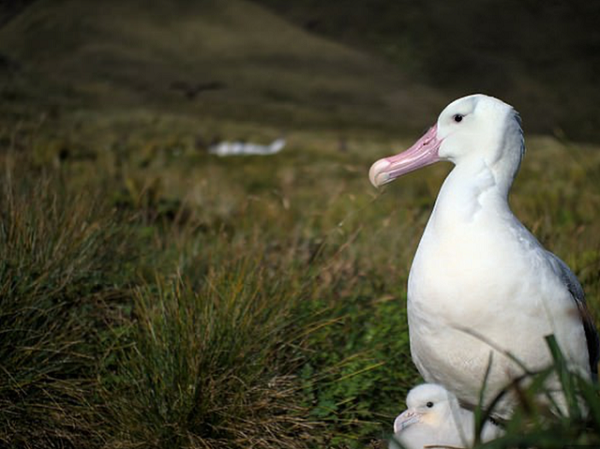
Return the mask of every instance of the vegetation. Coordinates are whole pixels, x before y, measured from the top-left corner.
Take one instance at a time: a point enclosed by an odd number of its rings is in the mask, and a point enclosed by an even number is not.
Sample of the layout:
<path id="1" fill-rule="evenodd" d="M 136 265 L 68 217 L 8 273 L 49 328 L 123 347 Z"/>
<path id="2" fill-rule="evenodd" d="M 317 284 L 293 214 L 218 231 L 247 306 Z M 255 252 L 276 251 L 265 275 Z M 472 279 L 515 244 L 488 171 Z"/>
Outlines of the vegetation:
<path id="1" fill-rule="evenodd" d="M 408 82 L 403 72 L 378 59 L 303 31 L 254 3 L 244 0 L 225 0 L 177 1 L 155 0 L 151 9 L 141 0 L 95 2 L 91 0 L 36 1 L 0 29 L 0 97 L 7 117 L 15 121 L 29 116 L 32 109 L 47 122 L 57 123 L 90 122 L 88 114 L 104 113 L 95 122 L 106 122 L 106 114 L 118 111 L 161 113 L 168 112 L 203 119 L 267 123 L 283 131 L 311 126 L 341 132 L 358 127 L 369 129 L 423 128 L 422 122 L 436 112 L 443 103 L 441 96 L 431 89 L 415 84 L 408 92 L 402 89 Z M 396 119 L 412 103 L 421 106 L 402 121 Z"/>
<path id="2" fill-rule="evenodd" d="M 408 78 L 388 64 L 300 30 L 253 3 L 241 1 L 178 2 L 186 7 L 186 22 L 163 2 L 102 2 L 19 2 L 19 14 L 0 28 L 0 297 L 0 447 L 57 448 L 353 448 L 382 445 L 409 389 L 420 381 L 409 355 L 405 307 L 405 288 L 411 259 L 448 166 L 437 165 L 407 177 L 380 193 L 372 190 L 366 173 L 372 161 L 412 142 L 418 133 L 409 130 L 430 124 L 442 102 L 440 93 L 420 85 L 393 96 L 394 86 Z M 528 136 L 528 152 L 511 198 L 515 212 L 543 243 L 567 261 L 584 285 L 593 316 L 600 319 L 600 228 L 595 218 L 600 206 L 600 154 L 597 146 L 572 142 L 559 136 Z M 529 404 L 525 390 L 523 412 L 510 423 L 507 438 L 486 447 L 539 443 L 554 448 L 577 435 L 578 443 L 597 443 L 600 433 L 596 388 L 565 374 L 571 390 L 581 392 L 593 414 L 590 423 L 576 415 L 553 419 Z M 288 142 L 283 152 L 270 157 L 217 158 L 205 151 L 213 138 L 269 142 L 284 132 Z M 234 24 L 245 31 L 233 37 L 229 31 Z M 264 29 L 274 30 L 279 39 L 264 37 Z M 127 27 L 113 17 L 128 18 Z"/>
<path id="3" fill-rule="evenodd" d="M 40 146 L 39 163 L 13 150 L 3 155 L 2 246 L 2 441 L 25 447 L 64 445 L 78 447 L 248 447 L 356 447 L 388 433 L 394 416 L 402 409 L 405 392 L 419 380 L 409 357 L 404 302 L 408 267 L 446 167 L 432 166 L 422 176 L 411 175 L 381 195 L 372 191 L 364 174 L 370 162 L 401 142 L 353 141 L 346 153 L 336 149 L 336 139 L 319 133 L 298 134 L 288 149 L 270 158 L 221 159 L 184 146 L 178 154 L 156 142 L 147 142 L 119 157 L 90 160 L 70 158 L 48 164 Z M 597 188 L 600 163 L 595 146 L 567 145 L 547 138 L 530 140 L 529 151 L 512 200 L 518 214 L 551 247 L 569 262 L 582 281 L 595 317 L 598 312 L 600 245 L 593 213 L 600 205 Z M 156 162 L 139 161 L 144 145 L 156 144 Z"/>
<path id="4" fill-rule="evenodd" d="M 111 219 L 104 202 L 97 200 L 97 192 L 89 191 L 85 194 L 76 194 L 38 169 L 15 167 L 19 161 L 4 158 L 0 186 L 0 255 L 0 349 L 1 353 L 0 388 L 0 441 L 3 446 L 11 444 L 17 447 L 45 447 L 59 444 L 76 447 L 81 440 L 97 445 L 104 431 L 96 405 L 97 366 L 100 362 L 99 345 L 103 333 L 107 332 L 107 317 L 112 315 L 115 304 L 126 295 L 127 278 L 135 273 L 128 268 L 132 261 L 123 228 Z"/>

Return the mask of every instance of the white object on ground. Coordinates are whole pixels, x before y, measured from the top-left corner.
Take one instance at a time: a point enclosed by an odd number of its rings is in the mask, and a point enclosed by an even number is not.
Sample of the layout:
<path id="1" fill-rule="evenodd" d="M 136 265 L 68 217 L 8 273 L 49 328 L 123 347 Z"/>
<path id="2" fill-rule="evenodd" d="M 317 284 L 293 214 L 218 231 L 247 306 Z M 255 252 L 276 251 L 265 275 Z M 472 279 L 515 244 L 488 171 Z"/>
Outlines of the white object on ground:
<path id="1" fill-rule="evenodd" d="M 271 155 L 280 152 L 286 144 L 285 139 L 281 138 L 274 141 L 269 145 L 262 145 L 244 142 L 222 142 L 212 146 L 209 149 L 209 153 L 221 156 L 246 155 Z"/>

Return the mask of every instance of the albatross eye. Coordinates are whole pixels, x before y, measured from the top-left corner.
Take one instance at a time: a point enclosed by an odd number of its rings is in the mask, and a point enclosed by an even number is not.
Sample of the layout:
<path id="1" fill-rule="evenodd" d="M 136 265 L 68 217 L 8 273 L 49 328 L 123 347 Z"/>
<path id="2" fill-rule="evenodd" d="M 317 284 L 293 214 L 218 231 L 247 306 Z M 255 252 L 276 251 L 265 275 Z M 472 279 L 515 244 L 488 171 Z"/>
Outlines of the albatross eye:
<path id="1" fill-rule="evenodd" d="M 432 408 L 434 405 L 434 403 L 430 401 L 426 403 L 426 405 L 428 408 Z"/>
<path id="2" fill-rule="evenodd" d="M 453 120 L 457 123 L 460 123 L 463 119 L 464 116 L 461 114 L 456 114 L 453 116 Z"/>

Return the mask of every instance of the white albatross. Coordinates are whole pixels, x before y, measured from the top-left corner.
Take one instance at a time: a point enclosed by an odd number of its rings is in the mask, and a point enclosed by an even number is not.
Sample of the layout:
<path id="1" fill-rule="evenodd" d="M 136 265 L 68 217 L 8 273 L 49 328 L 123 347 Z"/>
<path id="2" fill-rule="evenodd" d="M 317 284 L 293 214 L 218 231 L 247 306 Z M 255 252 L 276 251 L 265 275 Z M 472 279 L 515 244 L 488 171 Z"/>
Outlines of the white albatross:
<path id="1" fill-rule="evenodd" d="M 493 359 L 486 387 L 486 402 L 525 371 L 506 354 L 517 357 L 531 372 L 551 366 L 552 360 L 544 337 L 553 333 L 571 368 L 587 377 L 597 378 L 598 336 L 586 306 L 582 287 L 565 263 L 544 248 L 513 214 L 508 203 L 508 194 L 524 153 L 524 141 L 518 113 L 509 105 L 495 98 L 478 94 L 455 100 L 443 110 L 434 126 L 408 150 L 397 155 L 379 160 L 372 165 L 369 175 L 372 185 L 379 187 L 406 173 L 440 160 L 453 162 L 455 166 L 443 184 L 419 245 L 409 275 L 407 308 L 412 359 L 426 382 L 442 384 L 464 404 L 472 406 L 477 402 L 491 354 Z M 495 409 L 496 416 L 508 417 L 514 404 L 509 397 Z"/>
<path id="2" fill-rule="evenodd" d="M 283 138 L 275 139 L 270 145 L 263 145 L 247 142 L 242 142 L 238 141 L 232 142 L 225 141 L 214 145 L 209 148 L 209 153 L 222 157 L 227 156 L 252 155 L 271 155 L 279 153 L 285 146 L 286 142 Z"/>
<path id="3" fill-rule="evenodd" d="M 455 447 L 460 448 L 472 447 L 475 440 L 475 417 L 473 412 L 461 408 L 456 397 L 442 386 L 434 384 L 422 384 L 412 389 L 406 398 L 407 410 L 400 414 L 394 421 L 394 435 L 389 445 L 389 449 L 399 449 L 398 441 L 406 449 L 422 449 L 426 446 Z M 485 442 L 495 439 L 503 434 L 503 430 L 499 426 L 486 421 L 480 435 L 480 441 Z"/>

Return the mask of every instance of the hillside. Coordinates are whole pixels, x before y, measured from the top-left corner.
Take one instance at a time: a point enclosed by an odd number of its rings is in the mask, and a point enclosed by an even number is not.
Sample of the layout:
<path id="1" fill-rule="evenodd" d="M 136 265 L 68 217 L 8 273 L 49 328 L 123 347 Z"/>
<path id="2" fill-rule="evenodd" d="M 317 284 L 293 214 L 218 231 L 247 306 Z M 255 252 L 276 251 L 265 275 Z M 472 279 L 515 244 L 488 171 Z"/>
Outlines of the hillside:
<path id="1" fill-rule="evenodd" d="M 446 85 L 427 75 L 426 61 L 467 38 L 469 30 L 431 50 L 421 45 L 438 39 L 443 30 L 431 28 L 449 6 L 424 17 L 400 14 L 435 3 L 390 0 L 321 2 L 298 0 L 268 4 L 245 0 L 0 0 L 0 389 L 0 448 L 155 449 L 373 449 L 386 447 L 395 417 L 403 410 L 407 391 L 421 380 L 412 360 L 407 325 L 407 286 L 411 263 L 450 163 L 435 164 L 381 189 L 374 189 L 367 176 L 372 162 L 410 145 L 448 101 L 470 89 Z M 600 323 L 600 188 L 600 145 L 573 142 L 567 128 L 561 137 L 534 134 L 536 120 L 569 115 L 575 105 L 551 102 L 565 93 L 540 83 L 534 90 L 553 107 L 528 109 L 522 97 L 512 98 L 523 114 L 528 150 L 511 195 L 511 209 L 543 245 L 566 261 L 580 280 L 594 321 Z M 600 411 L 597 387 L 576 375 L 570 376 L 558 350 L 554 365 L 570 399 L 569 416 L 555 417 L 532 399 L 550 373 L 546 370 L 519 391 L 521 408 L 506 425 L 506 439 L 490 443 L 495 447 L 565 447 L 600 443 L 600 412 L 585 420 L 577 405 Z M 284 150 L 269 156 L 220 157 L 209 151 L 211 142 L 234 139 L 266 144 L 282 136 L 287 140 Z M 430 34 L 420 45 L 405 40 L 388 49 L 407 25 Z M 495 82 L 474 72 L 464 77 L 465 86 Z M 475 2 L 460 5 L 467 19 L 475 8 Z M 497 75 L 531 80 L 507 69 Z M 591 93 L 580 106 L 596 109 Z M 446 63 L 468 50 L 448 51 Z"/>
<path id="2" fill-rule="evenodd" d="M 46 111 L 49 116 L 61 116 L 79 110 L 150 109 L 159 111 L 273 124 L 283 129 L 307 126 L 383 128 L 388 129 L 421 127 L 430 121 L 444 100 L 433 90 L 409 81 L 401 71 L 374 57 L 312 34 L 253 3 L 241 0 L 191 2 L 158 0 L 148 5 L 144 1 L 39 0 L 22 9 L 0 29 L 0 77 L 5 110 L 17 118 Z"/>
<path id="3" fill-rule="evenodd" d="M 256 0 L 297 24 L 315 33 L 381 56 L 409 73 L 412 77 L 453 97 L 479 91 L 503 98 L 521 111 L 526 129 L 538 133 L 565 133 L 567 137 L 600 141 L 600 119 L 596 108 L 600 101 L 600 28 L 596 25 L 600 14 L 600 3 L 583 0 L 557 1 L 533 0 L 521 1 L 487 0 L 448 2 L 438 0 L 406 1 L 374 0 L 367 3 L 350 0 L 331 2 L 308 0 L 283 2 L 276 0 Z"/>

